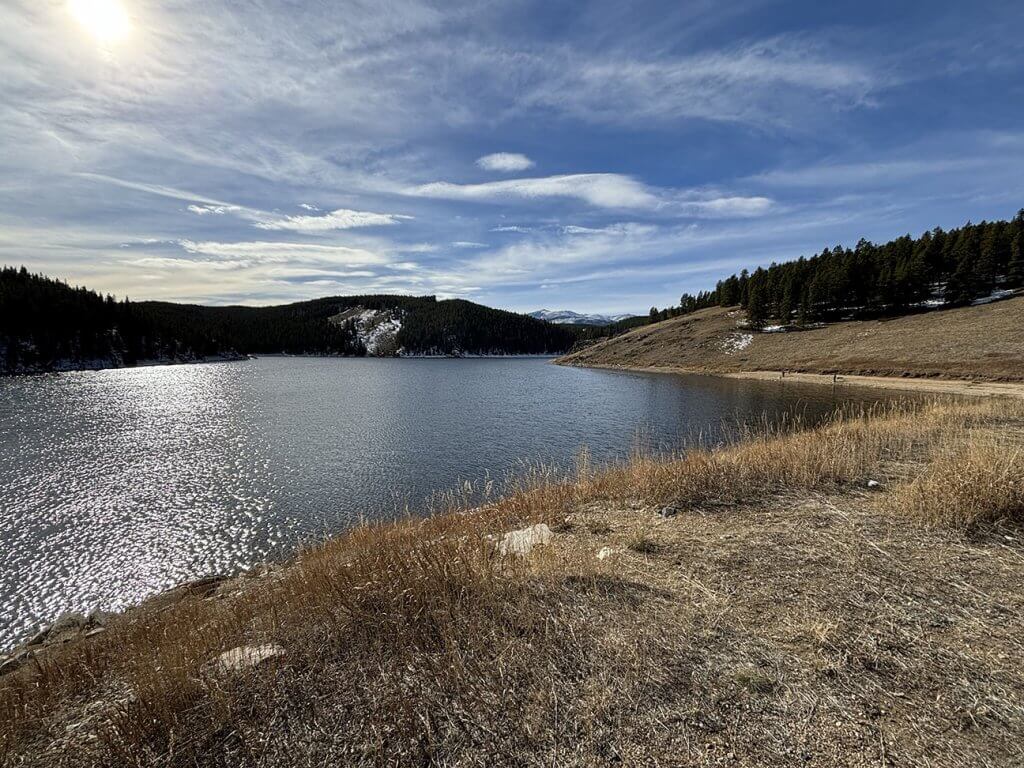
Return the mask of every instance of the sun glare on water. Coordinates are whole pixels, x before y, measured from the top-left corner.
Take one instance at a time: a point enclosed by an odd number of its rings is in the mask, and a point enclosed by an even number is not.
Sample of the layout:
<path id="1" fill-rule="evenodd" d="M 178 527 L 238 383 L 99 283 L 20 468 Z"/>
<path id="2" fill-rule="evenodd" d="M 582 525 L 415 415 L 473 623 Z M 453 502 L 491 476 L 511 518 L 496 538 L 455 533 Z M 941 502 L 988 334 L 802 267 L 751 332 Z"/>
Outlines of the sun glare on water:
<path id="1" fill-rule="evenodd" d="M 70 13 L 95 40 L 102 44 L 113 44 L 123 40 L 131 33 L 131 23 L 124 7 L 119 0 L 69 0 L 68 7 Z"/>

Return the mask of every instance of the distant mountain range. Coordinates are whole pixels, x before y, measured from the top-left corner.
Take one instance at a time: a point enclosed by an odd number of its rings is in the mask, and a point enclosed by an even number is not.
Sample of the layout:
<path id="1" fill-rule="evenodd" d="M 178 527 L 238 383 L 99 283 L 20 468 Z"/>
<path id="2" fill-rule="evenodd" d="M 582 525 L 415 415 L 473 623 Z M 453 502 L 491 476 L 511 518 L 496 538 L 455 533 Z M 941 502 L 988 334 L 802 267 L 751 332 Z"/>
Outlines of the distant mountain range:
<path id="1" fill-rule="evenodd" d="M 606 315 L 600 314 L 585 314 L 567 310 L 552 310 L 542 309 L 527 314 L 533 318 L 557 324 L 596 326 L 612 325 L 617 322 L 635 317 L 635 315 L 629 314 Z"/>

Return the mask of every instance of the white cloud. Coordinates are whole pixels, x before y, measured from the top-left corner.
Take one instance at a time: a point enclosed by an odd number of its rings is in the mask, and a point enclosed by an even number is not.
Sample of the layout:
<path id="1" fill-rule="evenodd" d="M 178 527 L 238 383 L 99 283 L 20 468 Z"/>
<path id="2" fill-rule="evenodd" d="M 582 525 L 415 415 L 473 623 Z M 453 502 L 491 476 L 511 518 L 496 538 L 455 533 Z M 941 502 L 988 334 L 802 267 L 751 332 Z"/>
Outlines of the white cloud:
<path id="1" fill-rule="evenodd" d="M 596 207 L 609 208 L 656 208 L 660 200 L 646 186 L 629 176 L 609 173 L 588 173 L 499 181 L 476 184 L 458 184 L 447 182 L 434 182 L 406 190 L 406 194 L 417 196 L 443 199 L 493 202 L 513 199 L 532 200 L 551 198 L 576 198 Z"/>
<path id="2" fill-rule="evenodd" d="M 721 196 L 699 191 L 664 189 L 650 187 L 629 176 L 611 173 L 589 173 L 497 181 L 475 184 L 458 184 L 447 182 L 435 182 L 406 190 L 406 194 L 440 199 L 497 202 L 512 200 L 530 201 L 551 198 L 577 199 L 599 208 L 646 210 L 664 215 L 702 218 L 723 217 L 743 217 L 761 215 L 769 211 L 774 202 L 769 198 L 760 196 Z M 514 227 L 496 227 L 491 231 L 526 231 Z"/>
<path id="3" fill-rule="evenodd" d="M 484 243 L 473 241 L 455 241 L 450 244 L 454 247 L 464 249 L 471 249 L 484 248 L 488 247 L 486 243 Z"/>
<path id="4" fill-rule="evenodd" d="M 312 212 L 318 212 L 322 210 L 315 205 L 306 203 L 299 203 L 299 207 Z"/>
<path id="5" fill-rule="evenodd" d="M 487 155 L 481 157 L 476 160 L 476 165 L 484 170 L 500 172 L 513 172 L 527 170 L 535 165 L 534 161 L 522 154 L 501 152 Z"/>
<path id="6" fill-rule="evenodd" d="M 533 231 L 531 227 L 528 227 L 516 225 L 502 225 L 500 226 L 494 227 L 489 231 L 499 233 L 527 233 Z"/>
<path id="7" fill-rule="evenodd" d="M 198 215 L 205 215 L 209 214 L 222 215 L 228 212 L 241 211 L 239 207 L 231 205 L 200 205 L 192 204 L 187 206 L 187 210 Z"/>
<path id="8" fill-rule="evenodd" d="M 228 260 L 242 260 L 248 263 L 273 263 L 295 261 L 307 263 L 326 263 L 351 267 L 387 264 L 390 260 L 388 256 L 363 249 L 334 245 L 280 242 L 245 242 L 229 243 L 205 241 L 180 240 L 180 244 L 187 252 Z"/>
<path id="9" fill-rule="evenodd" d="M 309 215 L 287 216 L 280 218 L 271 218 L 255 223 L 255 227 L 266 230 L 287 230 L 301 232 L 316 232 L 364 227 L 393 225 L 402 220 L 410 220 L 411 216 L 395 214 L 384 214 L 346 209 L 338 209 L 320 216 Z"/>
<path id="10" fill-rule="evenodd" d="M 746 217 L 763 215 L 773 207 L 774 203 L 770 198 L 757 196 L 749 197 L 734 196 L 730 197 L 719 197 L 703 200 L 689 201 L 680 203 L 680 212 L 691 216 L 708 218 L 723 217 Z"/>
<path id="11" fill-rule="evenodd" d="M 616 223 L 603 227 L 596 228 L 572 225 L 562 227 L 562 233 L 568 235 L 581 235 L 632 236 L 648 234 L 657 231 L 658 228 L 652 225 L 646 225 L 634 223 Z"/>

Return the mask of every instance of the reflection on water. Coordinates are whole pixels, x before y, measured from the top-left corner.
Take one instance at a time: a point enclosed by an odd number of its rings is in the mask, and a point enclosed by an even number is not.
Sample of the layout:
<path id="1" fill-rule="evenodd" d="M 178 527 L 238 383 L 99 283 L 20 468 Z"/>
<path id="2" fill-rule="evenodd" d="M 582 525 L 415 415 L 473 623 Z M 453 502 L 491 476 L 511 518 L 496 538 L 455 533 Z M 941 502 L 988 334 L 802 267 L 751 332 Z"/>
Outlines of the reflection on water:
<path id="1" fill-rule="evenodd" d="M 212 573 L 229 572 L 290 551 L 299 541 L 341 529 L 359 519 L 395 514 L 405 503 L 417 508 L 432 491 L 488 476 L 501 477 L 528 462 L 568 464 L 584 443 L 599 462 L 627 455 L 640 433 L 655 448 L 674 449 L 691 442 L 700 431 L 712 440 L 725 420 L 780 417 L 797 409 L 814 419 L 837 405 L 830 389 L 761 382 L 564 369 L 539 360 L 398 360 L 266 359 L 241 363 L 88 372 L 0 380 L 0 648 L 66 610 L 120 609 L 169 586 Z"/>
<path id="2" fill-rule="evenodd" d="M 203 573 L 230 569 L 266 556 L 281 534 L 269 513 L 275 483 L 270 470 L 265 432 L 250 427 L 261 411 L 250 377 L 239 377 L 223 365 L 153 368 L 7 380 L 0 389 L 0 479 L 0 549 L 0 640 L 64 610 L 106 606 L 119 609 L 142 597 Z"/>

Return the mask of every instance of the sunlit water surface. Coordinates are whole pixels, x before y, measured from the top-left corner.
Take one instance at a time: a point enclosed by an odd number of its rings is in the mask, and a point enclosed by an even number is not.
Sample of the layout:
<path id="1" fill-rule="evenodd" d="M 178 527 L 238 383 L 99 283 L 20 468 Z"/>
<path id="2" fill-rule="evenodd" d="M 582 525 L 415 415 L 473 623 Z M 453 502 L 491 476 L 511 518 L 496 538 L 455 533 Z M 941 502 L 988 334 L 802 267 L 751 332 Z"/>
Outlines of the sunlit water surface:
<path id="1" fill-rule="evenodd" d="M 561 368 L 539 359 L 413 360 L 266 358 L 249 362 L 88 372 L 0 379 L 0 649 L 67 610 L 121 609 L 165 588 L 205 575 L 237 571 L 362 520 L 394 515 L 406 507 L 422 510 L 431 491 L 455 488 L 460 482 L 499 479 L 535 461 L 569 467 L 584 443 L 598 462 L 623 458 L 640 442 L 650 449 L 672 450 L 720 436 L 723 425 L 798 412 L 813 421 L 840 404 L 830 388 L 777 383 Z M 841 395 L 869 402 L 885 395 L 863 391 Z"/>

